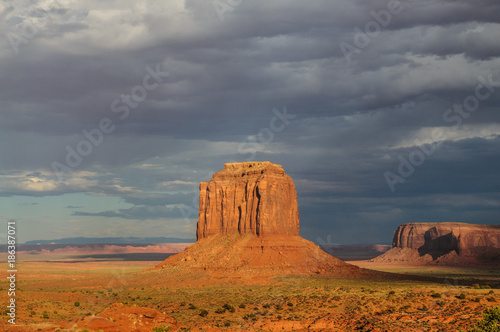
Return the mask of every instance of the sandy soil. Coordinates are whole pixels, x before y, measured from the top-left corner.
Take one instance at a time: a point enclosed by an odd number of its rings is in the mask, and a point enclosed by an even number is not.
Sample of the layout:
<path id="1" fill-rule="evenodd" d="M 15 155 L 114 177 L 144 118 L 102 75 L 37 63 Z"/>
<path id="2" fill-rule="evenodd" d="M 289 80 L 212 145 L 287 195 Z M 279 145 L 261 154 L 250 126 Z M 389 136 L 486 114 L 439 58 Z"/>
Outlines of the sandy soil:
<path id="1" fill-rule="evenodd" d="M 448 331 L 468 328 L 481 319 L 484 309 L 500 305 L 500 291 L 480 282 L 473 286 L 464 286 L 461 278 L 457 283 L 351 278 L 347 277 L 293 276 L 277 278 L 230 278 L 225 276 L 205 282 L 206 274 L 193 272 L 180 280 L 163 270 L 147 269 L 161 262 L 100 261 L 73 263 L 51 262 L 20 262 L 18 267 L 17 320 L 15 326 L 8 324 L 6 315 L 0 322 L 0 331 L 151 331 L 155 328 L 164 328 L 173 331 L 364 331 Z M 6 282 L 2 280 L 0 296 L 2 303 L 8 300 Z M 395 269 L 389 266 L 378 266 L 379 269 Z M 444 275 L 451 270 L 440 270 Z M 366 262 L 357 262 L 366 268 Z"/>

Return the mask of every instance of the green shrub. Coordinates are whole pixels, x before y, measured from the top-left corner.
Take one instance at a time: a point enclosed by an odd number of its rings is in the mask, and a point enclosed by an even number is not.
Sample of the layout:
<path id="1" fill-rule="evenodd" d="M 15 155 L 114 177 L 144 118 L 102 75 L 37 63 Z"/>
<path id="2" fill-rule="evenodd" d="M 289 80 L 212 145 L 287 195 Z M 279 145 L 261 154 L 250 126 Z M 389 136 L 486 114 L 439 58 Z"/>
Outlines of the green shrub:
<path id="1" fill-rule="evenodd" d="M 466 295 L 463 293 L 462 293 L 458 296 L 459 297 L 457 298 L 462 300 L 466 298 Z"/>
<path id="2" fill-rule="evenodd" d="M 194 305 L 190 303 L 188 309 L 195 310 L 193 309 L 197 309 L 198 308 Z"/>
<path id="3" fill-rule="evenodd" d="M 235 311 L 235 308 L 233 306 L 226 303 L 227 304 L 224 304 L 222 308 L 227 310 L 232 313 L 236 312 Z"/>
<path id="4" fill-rule="evenodd" d="M 169 326 L 161 325 L 163 326 L 155 327 L 151 330 L 154 332 L 167 332 L 172 328 Z"/>
<path id="5" fill-rule="evenodd" d="M 392 289 L 389 293 L 389 295 L 394 295 L 395 293 L 394 289 L 393 291 Z"/>
<path id="6" fill-rule="evenodd" d="M 74 306 L 77 307 L 81 306 L 80 305 L 80 303 L 78 302 L 74 302 Z"/>
<path id="7" fill-rule="evenodd" d="M 240 308 L 244 309 L 246 307 L 245 304 L 244 305 L 243 303 L 239 305 L 239 309 Z"/>
<path id="8" fill-rule="evenodd" d="M 483 320 L 479 322 L 476 326 L 469 330 L 469 332 L 496 332 L 500 331 L 500 306 L 498 306 L 490 309 L 486 309 L 483 315 Z"/>
<path id="9" fill-rule="evenodd" d="M 208 311 L 204 309 L 202 310 L 201 311 L 199 315 L 202 317 L 206 317 L 208 315 Z"/>
<path id="10" fill-rule="evenodd" d="M 430 295 L 432 296 L 430 297 L 437 298 L 441 298 L 441 294 L 439 293 L 434 293 Z"/>

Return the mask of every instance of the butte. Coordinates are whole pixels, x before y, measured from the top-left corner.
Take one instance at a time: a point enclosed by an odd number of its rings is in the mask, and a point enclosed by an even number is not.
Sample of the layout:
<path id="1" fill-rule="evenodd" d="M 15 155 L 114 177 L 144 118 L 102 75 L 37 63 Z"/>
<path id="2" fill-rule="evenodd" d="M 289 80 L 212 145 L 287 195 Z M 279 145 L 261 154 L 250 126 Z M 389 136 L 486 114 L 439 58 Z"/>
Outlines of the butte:
<path id="1" fill-rule="evenodd" d="M 299 212 L 295 187 L 292 178 L 285 173 L 282 166 L 267 161 L 259 162 L 226 163 L 224 169 L 214 174 L 210 182 L 200 182 L 199 215 L 197 226 L 197 241 L 182 252 L 170 257 L 158 265 L 153 269 L 163 269 L 169 274 L 187 277 L 197 275 L 208 275 L 213 278 L 273 277 L 287 275 L 322 275 L 344 277 L 360 277 L 368 271 L 346 263 L 326 253 L 319 246 L 299 236 Z"/>
<path id="2" fill-rule="evenodd" d="M 486 225 L 450 222 L 441 223 L 409 223 L 399 226 L 394 233 L 392 249 L 377 257 L 371 261 L 379 263 L 397 263 L 417 265 L 436 265 L 467 266 L 472 265 L 497 266 L 500 261 L 500 225 Z"/>

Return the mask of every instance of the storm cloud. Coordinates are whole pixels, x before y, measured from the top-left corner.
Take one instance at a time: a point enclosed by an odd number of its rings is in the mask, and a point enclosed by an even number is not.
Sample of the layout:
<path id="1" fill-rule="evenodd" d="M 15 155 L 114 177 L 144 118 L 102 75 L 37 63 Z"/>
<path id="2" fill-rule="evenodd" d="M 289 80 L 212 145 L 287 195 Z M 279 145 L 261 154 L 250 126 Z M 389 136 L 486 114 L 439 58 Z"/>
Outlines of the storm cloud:
<path id="1" fill-rule="evenodd" d="M 405 222 L 457 221 L 498 225 L 500 214 L 500 43 L 500 3 L 491 0 L 425 1 L 393 0 L 347 1 L 218 1 L 227 5 L 216 9 L 211 1 L 194 0 L 156 1 L 77 1 L 71 0 L 5 1 L 0 2 L 0 150 L 0 218 L 20 220 L 19 237 L 25 241 L 80 236 L 160 236 L 193 238 L 197 214 L 198 182 L 206 181 L 228 161 L 267 160 L 281 164 L 295 182 L 298 192 L 302 236 L 314 241 L 329 239 L 336 243 L 390 243 L 394 228 Z"/>

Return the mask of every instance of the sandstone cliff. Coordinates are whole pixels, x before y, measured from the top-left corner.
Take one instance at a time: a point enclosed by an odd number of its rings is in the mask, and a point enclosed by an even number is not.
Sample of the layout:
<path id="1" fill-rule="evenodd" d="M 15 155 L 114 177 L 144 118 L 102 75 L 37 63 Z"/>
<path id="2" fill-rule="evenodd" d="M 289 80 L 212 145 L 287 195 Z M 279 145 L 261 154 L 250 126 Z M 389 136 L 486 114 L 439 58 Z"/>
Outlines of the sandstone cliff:
<path id="1" fill-rule="evenodd" d="M 432 264 L 455 265 L 479 263 L 489 263 L 500 260 L 500 225 L 481 225 L 462 223 L 448 223 L 410 223 L 399 226 L 393 236 L 393 249 L 375 259 L 375 261 L 411 262 Z"/>
<path id="2" fill-rule="evenodd" d="M 197 240 L 213 235 L 250 234 L 259 236 L 266 235 L 299 235 L 299 216 L 296 191 L 292 179 L 284 171 L 281 165 L 273 164 L 269 162 L 246 162 L 242 163 L 229 163 L 224 165 L 224 169 L 214 174 L 209 182 L 200 182 L 199 218 L 197 228 Z"/>

